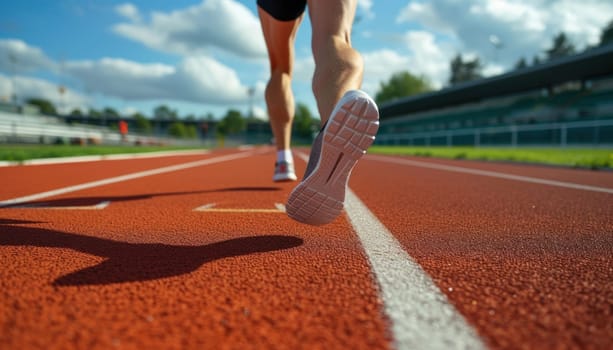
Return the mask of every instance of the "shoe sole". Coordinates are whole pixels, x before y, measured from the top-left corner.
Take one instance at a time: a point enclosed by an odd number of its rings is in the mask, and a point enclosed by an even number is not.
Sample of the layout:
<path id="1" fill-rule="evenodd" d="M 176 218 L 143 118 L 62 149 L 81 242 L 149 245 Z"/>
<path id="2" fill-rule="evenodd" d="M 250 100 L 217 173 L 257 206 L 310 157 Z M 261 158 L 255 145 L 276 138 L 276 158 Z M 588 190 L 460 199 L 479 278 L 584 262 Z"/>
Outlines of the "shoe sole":
<path id="1" fill-rule="evenodd" d="M 291 193 L 286 206 L 287 215 L 297 221 L 311 225 L 321 225 L 329 223 L 339 216 L 343 209 L 346 189 L 352 169 L 373 142 L 379 126 L 379 115 L 377 107 L 373 100 L 363 92 L 353 91 L 343 97 L 336 106 L 329 121 L 323 131 L 322 146 L 318 162 L 312 173 L 299 184 Z"/>

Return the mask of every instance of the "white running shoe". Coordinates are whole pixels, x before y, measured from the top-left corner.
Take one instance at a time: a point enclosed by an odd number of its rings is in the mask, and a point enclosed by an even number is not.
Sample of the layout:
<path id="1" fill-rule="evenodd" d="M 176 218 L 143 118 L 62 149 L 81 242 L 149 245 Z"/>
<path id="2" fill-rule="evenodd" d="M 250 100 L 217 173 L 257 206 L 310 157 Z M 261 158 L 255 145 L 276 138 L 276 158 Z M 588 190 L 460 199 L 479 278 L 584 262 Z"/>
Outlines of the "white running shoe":
<path id="1" fill-rule="evenodd" d="M 354 166 L 373 142 L 379 126 L 379 113 L 375 102 L 365 92 L 358 90 L 351 90 L 346 93 L 336 105 L 328 121 L 313 143 L 304 179 L 291 193 L 286 206 L 286 212 L 293 220 L 312 225 L 321 225 L 329 223 L 335 219 L 343 210 L 346 189 L 349 177 Z"/>
<path id="2" fill-rule="evenodd" d="M 296 181 L 297 179 L 294 168 L 293 163 L 285 161 L 275 162 L 275 172 L 273 176 L 273 181 L 275 182 L 292 181 Z"/>

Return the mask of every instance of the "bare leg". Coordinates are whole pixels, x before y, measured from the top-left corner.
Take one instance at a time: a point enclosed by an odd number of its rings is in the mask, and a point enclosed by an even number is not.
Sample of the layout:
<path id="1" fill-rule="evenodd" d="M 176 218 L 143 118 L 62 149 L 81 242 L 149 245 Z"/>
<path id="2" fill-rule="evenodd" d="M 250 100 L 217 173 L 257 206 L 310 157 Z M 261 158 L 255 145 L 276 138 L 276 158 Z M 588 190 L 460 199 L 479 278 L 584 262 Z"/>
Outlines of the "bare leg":
<path id="1" fill-rule="evenodd" d="M 299 222 L 314 225 L 327 224 L 339 216 L 343 210 L 347 186 L 352 169 L 374 140 L 379 124 L 379 117 L 377 105 L 365 92 L 357 90 L 361 87 L 363 71 L 363 62 L 358 52 L 351 47 L 351 29 L 356 7 L 356 0 L 308 0 L 309 13 L 312 24 L 312 48 L 315 61 L 315 71 L 313 79 L 313 91 L 316 98 L 321 119 L 325 125 L 313 143 L 304 179 L 292 191 L 286 205 L 286 211 L 288 216 Z"/>
<path id="2" fill-rule="evenodd" d="M 315 62 L 315 70 L 312 85 L 313 91 L 317 102 L 322 124 L 327 121 L 335 105 L 347 90 L 359 89 L 362 83 L 363 69 L 363 61 L 358 52 L 351 47 L 351 30 L 357 4 L 356 0 L 342 0 L 338 1 L 322 0 L 308 0 L 309 13 L 312 24 L 312 49 Z"/>
<path id="3" fill-rule="evenodd" d="M 260 8 L 258 8 L 261 24 L 269 55 L 271 76 L 266 88 L 265 96 L 272 130 L 275 140 L 277 150 L 290 150 L 292 122 L 295 114 L 294 97 L 291 87 L 291 81 L 293 68 L 295 35 L 303 17 L 301 17 L 293 21 L 278 21 Z"/>

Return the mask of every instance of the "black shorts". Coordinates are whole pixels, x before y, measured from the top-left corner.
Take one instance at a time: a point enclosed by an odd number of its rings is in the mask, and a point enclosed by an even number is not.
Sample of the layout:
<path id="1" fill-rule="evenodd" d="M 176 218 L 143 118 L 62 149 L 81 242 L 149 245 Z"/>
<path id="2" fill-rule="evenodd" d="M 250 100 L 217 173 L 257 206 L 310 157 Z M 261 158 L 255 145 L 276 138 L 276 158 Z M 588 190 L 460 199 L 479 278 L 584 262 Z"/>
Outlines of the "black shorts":
<path id="1" fill-rule="evenodd" d="M 274 18 L 280 21 L 290 21 L 295 20 L 300 17 L 303 13 L 305 9 L 306 5 L 306 0 L 257 0 L 257 5 L 263 10 L 269 14 Z"/>

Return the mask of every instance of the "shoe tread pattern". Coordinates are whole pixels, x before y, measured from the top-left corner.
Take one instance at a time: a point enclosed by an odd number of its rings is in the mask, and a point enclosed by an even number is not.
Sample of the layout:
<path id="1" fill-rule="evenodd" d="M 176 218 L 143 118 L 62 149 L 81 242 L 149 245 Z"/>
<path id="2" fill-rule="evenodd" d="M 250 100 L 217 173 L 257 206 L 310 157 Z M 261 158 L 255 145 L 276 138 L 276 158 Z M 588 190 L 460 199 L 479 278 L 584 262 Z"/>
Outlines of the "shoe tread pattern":
<path id="1" fill-rule="evenodd" d="M 374 141 L 379 125 L 378 112 L 376 106 L 372 100 L 358 97 L 345 102 L 331 118 L 324 130 L 324 137 L 319 161 L 315 169 L 291 194 L 286 206 L 287 214 L 297 221 L 313 225 L 320 225 L 328 223 L 335 219 L 343 211 L 346 187 L 352 170 L 355 165 Z"/>

